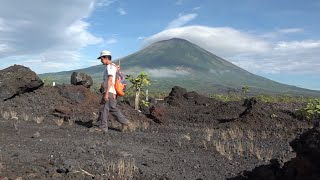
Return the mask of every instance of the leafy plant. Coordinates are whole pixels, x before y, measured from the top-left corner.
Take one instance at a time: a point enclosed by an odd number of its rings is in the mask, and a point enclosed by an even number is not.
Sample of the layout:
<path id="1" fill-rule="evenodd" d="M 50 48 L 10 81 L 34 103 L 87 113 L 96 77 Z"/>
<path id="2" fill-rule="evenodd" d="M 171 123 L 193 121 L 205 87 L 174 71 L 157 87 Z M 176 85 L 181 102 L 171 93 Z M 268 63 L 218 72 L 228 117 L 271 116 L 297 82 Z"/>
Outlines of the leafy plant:
<path id="1" fill-rule="evenodd" d="M 144 100 L 142 100 L 140 104 L 142 105 L 140 106 L 147 107 L 149 106 L 149 102 Z"/>
<path id="2" fill-rule="evenodd" d="M 305 119 L 305 118 L 311 120 L 315 119 L 320 118 L 320 98 L 316 98 L 314 99 L 310 99 L 307 104 L 306 107 L 296 111 L 298 117 Z"/>
<path id="3" fill-rule="evenodd" d="M 135 93 L 135 110 L 139 110 L 139 105 L 140 95 L 141 91 L 145 89 L 146 87 L 150 85 L 150 79 L 148 75 L 143 72 L 142 72 L 136 77 L 134 77 L 130 75 L 127 75 L 126 80 L 127 78 L 130 82 L 131 83 L 131 87 L 129 87 L 129 89 L 133 89 Z"/>
<path id="4" fill-rule="evenodd" d="M 249 94 L 250 89 L 249 91 L 249 86 L 245 85 L 244 85 L 241 90 L 243 95 L 246 96 L 247 94 L 248 92 Z"/>
<path id="5" fill-rule="evenodd" d="M 44 78 L 43 79 L 44 85 L 47 86 L 51 86 L 53 82 L 54 82 L 52 77 L 48 76 Z"/>

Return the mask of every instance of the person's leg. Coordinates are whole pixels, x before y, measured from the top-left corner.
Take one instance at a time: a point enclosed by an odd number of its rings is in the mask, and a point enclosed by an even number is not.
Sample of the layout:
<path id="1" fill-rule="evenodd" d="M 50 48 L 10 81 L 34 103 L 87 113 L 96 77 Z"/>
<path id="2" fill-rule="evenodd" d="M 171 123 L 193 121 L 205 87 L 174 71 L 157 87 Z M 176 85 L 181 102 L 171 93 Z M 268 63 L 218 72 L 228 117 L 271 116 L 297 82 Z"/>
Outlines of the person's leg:
<path id="1" fill-rule="evenodd" d="M 100 123 L 99 128 L 104 130 L 107 131 L 108 129 L 108 123 L 107 125 L 109 108 L 109 103 L 104 101 L 103 96 L 100 104 Z"/>
<path id="2" fill-rule="evenodd" d="M 117 102 L 112 93 L 109 93 L 109 111 L 117 120 L 119 122 L 122 124 L 129 124 L 129 120 L 122 114 L 120 110 L 117 106 Z"/>

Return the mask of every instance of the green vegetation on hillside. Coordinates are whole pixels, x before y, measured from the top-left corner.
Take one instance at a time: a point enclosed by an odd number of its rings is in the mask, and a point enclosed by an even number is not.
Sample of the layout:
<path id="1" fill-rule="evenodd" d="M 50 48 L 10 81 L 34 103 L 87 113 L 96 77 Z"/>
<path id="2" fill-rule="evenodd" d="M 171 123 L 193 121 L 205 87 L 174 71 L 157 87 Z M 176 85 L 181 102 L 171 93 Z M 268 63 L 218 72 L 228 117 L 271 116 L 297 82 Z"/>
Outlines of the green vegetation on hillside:
<path id="1" fill-rule="evenodd" d="M 255 75 L 238 67 L 231 63 L 205 50 L 200 47 L 185 40 L 175 38 L 155 43 L 135 53 L 121 59 L 121 65 L 122 71 L 126 74 L 137 76 L 139 72 L 143 71 L 149 74 L 152 80 L 152 85 L 148 88 L 152 91 L 170 92 L 171 88 L 177 85 L 185 88 L 190 91 L 196 91 L 202 94 L 208 94 L 232 91 L 240 91 L 245 84 L 250 90 L 250 94 L 266 94 L 279 95 L 287 94 L 293 96 L 298 96 L 300 95 L 314 97 L 320 97 L 320 92 L 296 87 L 279 83 L 260 76 Z M 104 69 L 104 65 L 99 65 L 73 71 L 85 72 L 90 75 L 95 83 L 100 82 Z M 57 83 L 69 83 L 72 71 L 65 71 L 67 72 L 52 73 L 40 75 L 41 78 L 48 76 L 52 77 Z"/>

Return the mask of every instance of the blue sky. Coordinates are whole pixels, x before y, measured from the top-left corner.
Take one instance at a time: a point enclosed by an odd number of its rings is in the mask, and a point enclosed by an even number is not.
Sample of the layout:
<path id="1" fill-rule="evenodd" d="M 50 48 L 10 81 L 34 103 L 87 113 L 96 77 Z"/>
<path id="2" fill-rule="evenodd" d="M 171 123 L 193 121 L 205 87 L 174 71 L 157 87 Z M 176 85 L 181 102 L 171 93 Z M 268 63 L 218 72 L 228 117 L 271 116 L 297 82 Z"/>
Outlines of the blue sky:
<path id="1" fill-rule="evenodd" d="M 77 69 L 99 64 L 96 58 L 101 50 L 106 49 L 111 51 L 115 59 L 129 55 L 156 41 L 173 38 L 183 38 L 227 60 L 248 71 L 279 82 L 306 88 L 320 90 L 320 26 L 318 22 L 320 17 L 320 0 L 283 0 L 279 1 L 273 0 L 168 0 L 157 1 L 139 0 L 134 1 L 116 0 L 58 0 L 54 1 L 46 0 L 32 0 L 28 1 L 8 0 L 2 0 L 0 7 L 0 69 L 16 64 L 28 66 L 37 73 L 54 72 Z"/>

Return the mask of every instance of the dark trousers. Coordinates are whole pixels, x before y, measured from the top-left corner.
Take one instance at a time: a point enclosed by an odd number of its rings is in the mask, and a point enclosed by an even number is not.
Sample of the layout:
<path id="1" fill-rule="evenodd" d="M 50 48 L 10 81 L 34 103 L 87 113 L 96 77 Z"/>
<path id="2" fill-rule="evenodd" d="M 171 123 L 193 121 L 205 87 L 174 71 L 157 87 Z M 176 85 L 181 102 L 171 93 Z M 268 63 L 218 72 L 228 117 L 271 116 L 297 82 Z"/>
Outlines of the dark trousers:
<path id="1" fill-rule="evenodd" d="M 116 119 L 116 120 L 122 124 L 128 124 L 129 122 L 127 118 L 122 114 L 120 110 L 117 106 L 117 102 L 115 98 L 114 99 L 114 94 L 113 94 L 109 92 L 109 99 L 106 103 L 106 101 L 104 101 L 104 96 L 103 94 L 102 99 L 100 105 L 100 110 L 99 114 L 100 114 L 99 118 L 100 122 L 99 128 L 107 129 L 108 127 L 107 120 L 108 122 L 108 112 L 110 112 Z"/>

